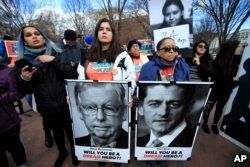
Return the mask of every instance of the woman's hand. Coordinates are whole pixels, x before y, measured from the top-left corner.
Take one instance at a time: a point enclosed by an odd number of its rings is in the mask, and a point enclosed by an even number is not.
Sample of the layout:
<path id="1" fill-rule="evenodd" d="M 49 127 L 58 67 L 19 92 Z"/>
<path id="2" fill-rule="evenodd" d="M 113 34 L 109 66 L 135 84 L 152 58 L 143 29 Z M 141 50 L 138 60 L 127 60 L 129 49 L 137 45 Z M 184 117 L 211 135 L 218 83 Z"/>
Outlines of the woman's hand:
<path id="1" fill-rule="evenodd" d="M 46 55 L 42 55 L 38 56 L 35 60 L 43 63 L 47 63 L 51 62 L 56 58 L 54 56 Z"/>
<path id="2" fill-rule="evenodd" d="M 29 66 L 28 65 L 24 67 L 23 67 L 21 71 L 21 78 L 26 81 L 30 81 L 33 75 L 37 70 L 37 68 L 33 67 L 31 71 L 27 70 Z"/>
<path id="3" fill-rule="evenodd" d="M 133 97 L 131 97 L 129 99 L 128 106 L 130 109 L 133 105 Z"/>
<path id="4" fill-rule="evenodd" d="M 12 64 L 8 64 L 9 69 L 10 68 L 14 68 L 15 66 L 15 64 L 11 63 Z"/>
<path id="5" fill-rule="evenodd" d="M 131 108 L 133 105 L 133 99 L 131 99 L 128 103 L 128 107 Z"/>
<path id="6" fill-rule="evenodd" d="M 233 81 L 239 81 L 239 78 L 237 77 L 233 77 Z"/>
<path id="7" fill-rule="evenodd" d="M 194 56 L 193 61 L 196 65 L 200 65 L 200 57 L 199 56 L 195 54 L 195 58 Z"/>
<path id="8" fill-rule="evenodd" d="M 66 100 L 68 105 L 70 106 L 70 100 L 69 96 L 66 96 Z"/>

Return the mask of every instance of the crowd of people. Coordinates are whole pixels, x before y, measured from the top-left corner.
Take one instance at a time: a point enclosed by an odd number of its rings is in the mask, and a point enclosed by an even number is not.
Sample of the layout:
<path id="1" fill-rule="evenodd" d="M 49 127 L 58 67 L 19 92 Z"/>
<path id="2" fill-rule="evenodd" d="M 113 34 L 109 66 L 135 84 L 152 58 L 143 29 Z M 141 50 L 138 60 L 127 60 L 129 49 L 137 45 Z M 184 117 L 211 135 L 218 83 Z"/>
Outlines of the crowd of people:
<path id="1" fill-rule="evenodd" d="M 204 122 L 202 127 L 206 133 L 209 133 L 208 121 L 209 113 L 217 100 L 214 122 L 212 126 L 213 133 L 218 134 L 218 129 L 217 124 L 222 114 L 223 108 L 233 88 L 236 84 L 238 80 L 236 76 L 240 58 L 241 49 L 238 41 L 228 41 L 223 44 L 215 60 L 209 55 L 209 44 L 205 41 L 200 41 L 194 45 L 193 52 L 193 57 L 185 60 L 178 52 L 178 47 L 173 39 L 169 37 L 164 38 L 157 43 L 153 60 L 149 61 L 147 57 L 140 55 L 140 51 L 141 43 L 134 39 L 127 43 L 127 50 L 119 44 L 118 37 L 114 27 L 108 19 L 102 18 L 97 24 L 93 35 L 86 36 L 85 41 L 85 48 L 76 42 L 77 34 L 72 30 L 66 30 L 63 39 L 57 43 L 52 42 L 43 32 L 36 27 L 31 25 L 22 27 L 18 38 L 19 48 L 19 60 L 25 60 L 22 66 L 16 65 L 13 67 L 8 67 L 9 62 L 6 53 L 1 51 L 0 62 L 0 162 L 4 166 L 8 166 L 8 163 L 5 151 L 10 152 L 17 166 L 26 166 L 27 160 L 24 147 L 20 139 L 20 119 L 15 109 L 14 102 L 19 100 L 27 94 L 34 93 L 37 110 L 42 116 L 45 141 L 45 147 L 52 147 L 54 140 L 58 151 L 58 156 L 54 163 L 54 167 L 61 167 L 67 156 L 68 152 L 65 146 L 64 132 L 67 135 L 71 150 L 72 164 L 76 166 L 80 163 L 75 155 L 73 136 L 69 108 L 66 100 L 65 79 L 75 79 L 117 81 L 132 81 L 132 87 L 131 94 L 134 94 L 136 87 L 136 81 L 213 81 L 212 91 L 209 101 L 209 105 L 204 112 Z M 159 129 L 152 125 L 153 132 L 156 137 L 163 136 L 174 128 L 170 125 Z M 166 87 L 158 85 L 163 92 L 168 91 L 177 96 L 183 93 L 182 88 L 177 87 Z M 94 91 L 98 92 L 99 87 L 78 88 L 90 96 L 97 96 L 93 99 L 98 99 L 102 95 L 93 94 Z M 104 120 L 97 107 L 95 113 L 96 117 L 84 116 L 84 122 Z M 150 121 L 154 115 L 145 116 L 145 122 L 151 126 Z M 97 145 L 103 144 L 107 145 L 113 142 L 111 137 L 110 143 L 104 143 L 96 137 Z M 150 145 L 148 140 L 143 139 L 139 142 L 143 145 Z M 85 138 L 78 138 L 76 142 L 84 145 Z M 121 110 L 119 124 L 120 129 L 124 114 Z M 167 20 L 169 8 L 165 7 L 163 12 L 166 13 L 165 23 Z M 133 97 L 128 97 L 130 98 L 128 106 L 133 108 Z M 180 110 L 180 119 L 176 120 L 178 123 L 183 122 L 182 111 Z M 100 89 L 117 89 L 107 85 Z M 141 115 L 146 115 L 150 112 L 146 110 L 140 112 Z M 88 129 L 94 133 L 98 133 L 89 126 Z M 109 131 L 104 135 L 113 135 Z M 108 110 L 102 114 L 109 115 Z M 155 92 L 147 92 L 153 96 Z M 98 163 L 101 167 L 106 163 Z M 87 112 L 83 107 L 82 111 Z M 179 140 L 186 140 L 183 137 Z M 182 13 L 182 8 L 178 12 Z M 88 103 L 85 99 L 83 103 Z M 164 133 L 159 132 L 163 129 Z M 123 135 L 127 135 L 124 131 Z"/>

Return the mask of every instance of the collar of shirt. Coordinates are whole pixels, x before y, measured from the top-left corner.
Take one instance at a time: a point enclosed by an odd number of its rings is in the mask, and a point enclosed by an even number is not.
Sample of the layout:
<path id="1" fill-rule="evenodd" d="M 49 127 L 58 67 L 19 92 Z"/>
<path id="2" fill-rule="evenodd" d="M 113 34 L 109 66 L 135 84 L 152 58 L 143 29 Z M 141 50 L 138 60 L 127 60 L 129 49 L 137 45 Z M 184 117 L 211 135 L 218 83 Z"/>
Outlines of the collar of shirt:
<path id="1" fill-rule="evenodd" d="M 97 147 L 110 148 L 115 148 L 116 144 L 116 141 L 114 141 L 106 145 L 100 145 L 96 144 L 92 137 L 91 138 L 91 147 Z"/>
<path id="2" fill-rule="evenodd" d="M 71 47 L 76 46 L 76 42 L 71 46 L 66 44 L 66 40 L 64 38 L 63 40 L 63 44 L 69 47 Z"/>
<path id="3" fill-rule="evenodd" d="M 159 138 L 158 139 L 162 142 L 165 144 L 162 146 L 167 146 L 182 132 L 187 125 L 185 121 L 182 121 L 176 128 L 167 134 Z M 149 147 L 154 140 L 158 138 L 153 134 L 152 130 L 151 129 L 150 138 L 150 139 L 146 146 L 147 147 Z"/>

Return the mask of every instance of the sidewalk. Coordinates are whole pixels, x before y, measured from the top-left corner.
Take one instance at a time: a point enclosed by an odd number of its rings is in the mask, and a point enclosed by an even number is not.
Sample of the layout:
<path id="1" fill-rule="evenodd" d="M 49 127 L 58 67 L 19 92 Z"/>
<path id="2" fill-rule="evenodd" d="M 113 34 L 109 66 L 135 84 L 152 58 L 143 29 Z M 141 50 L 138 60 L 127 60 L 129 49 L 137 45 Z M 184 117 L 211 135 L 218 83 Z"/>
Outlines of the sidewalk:
<path id="1" fill-rule="evenodd" d="M 195 144 L 194 144 L 192 156 L 190 161 L 169 161 L 168 166 L 169 167 L 214 167 L 218 166 L 222 167 L 239 166 L 239 164 L 233 164 L 234 156 L 237 154 L 247 154 L 248 158 L 248 161 L 241 165 L 246 166 L 250 163 L 250 154 L 238 147 L 219 135 L 209 134 L 211 135 L 206 134 L 200 129 L 197 136 Z M 22 120 L 21 127 L 21 139 L 23 143 L 25 148 L 29 167 L 52 167 L 57 156 L 57 152 L 55 144 L 52 148 L 46 148 L 44 145 L 44 135 L 42 127 L 42 119 L 40 115 L 35 112 L 31 111 L 21 115 Z M 122 167 L 128 166 L 135 167 L 146 167 L 145 162 L 140 162 L 132 160 L 129 164 L 121 164 Z M 63 167 L 71 167 L 71 159 L 68 142 L 67 141 L 68 157 L 64 163 Z M 96 167 L 98 166 L 96 162 L 82 162 L 78 166 L 87 167 Z M 14 163 L 9 154 L 8 153 L 10 167 L 15 167 Z M 105 166 L 113 166 L 112 163 L 109 163 Z M 27 109 L 24 103 L 24 109 L 27 110 Z"/>

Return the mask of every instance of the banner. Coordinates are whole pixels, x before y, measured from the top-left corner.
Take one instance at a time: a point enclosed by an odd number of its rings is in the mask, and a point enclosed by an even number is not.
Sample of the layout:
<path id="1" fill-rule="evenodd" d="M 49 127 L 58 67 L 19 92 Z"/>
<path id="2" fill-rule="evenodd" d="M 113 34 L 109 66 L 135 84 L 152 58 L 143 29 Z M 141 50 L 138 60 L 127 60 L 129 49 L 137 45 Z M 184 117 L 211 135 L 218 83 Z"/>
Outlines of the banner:
<path id="1" fill-rule="evenodd" d="M 137 108 L 137 122 L 135 140 L 135 155 L 138 160 L 188 160 L 191 156 L 192 151 L 201 118 L 202 112 L 210 92 L 210 82 L 178 82 L 174 84 L 167 82 L 148 82 L 139 82 L 139 92 L 138 90 L 139 105 Z"/>
<path id="2" fill-rule="evenodd" d="M 250 128 L 250 88 L 249 90 L 250 76 L 250 35 L 248 38 L 248 45 L 244 50 L 237 75 L 239 78 L 238 86 L 234 89 L 224 109 L 224 115 L 220 130 L 220 135 L 221 135 L 248 152 L 250 152 L 250 134 L 249 136 Z"/>
<path id="3" fill-rule="evenodd" d="M 87 81 L 83 80 L 67 80 L 67 90 L 70 101 L 70 106 L 74 139 L 75 149 L 75 154 L 79 160 L 90 161 L 116 162 L 123 163 L 127 163 L 130 158 L 130 130 L 129 126 L 130 116 L 130 111 L 128 105 L 129 97 L 131 97 L 129 91 L 130 88 L 128 82 L 100 82 Z"/>
<path id="4" fill-rule="evenodd" d="M 155 49 L 156 49 L 157 44 L 162 38 L 169 37 L 173 38 L 175 40 L 176 46 L 180 47 L 179 54 L 185 58 L 188 57 L 192 57 L 193 35 L 193 28 L 192 3 L 188 0 L 148 0 L 149 12 L 150 23 L 152 31 L 154 35 L 154 39 Z"/>
<path id="5" fill-rule="evenodd" d="M 4 41 L 6 50 L 8 57 L 16 57 L 14 58 L 18 57 L 18 42 L 16 41 L 12 41 L 6 40 Z"/>
<path id="6" fill-rule="evenodd" d="M 176 27 L 163 28 L 158 30 L 154 30 L 155 43 L 157 43 L 162 39 L 168 37 L 170 37 L 175 40 L 176 46 L 178 46 L 180 48 L 185 48 L 190 46 L 189 35 L 189 27 L 186 23 L 186 25 L 174 26 Z"/>
<path id="7" fill-rule="evenodd" d="M 153 56 L 153 45 L 152 47 L 153 41 L 150 39 L 144 39 L 140 40 L 137 40 L 141 43 L 140 54 L 142 56 Z"/>

